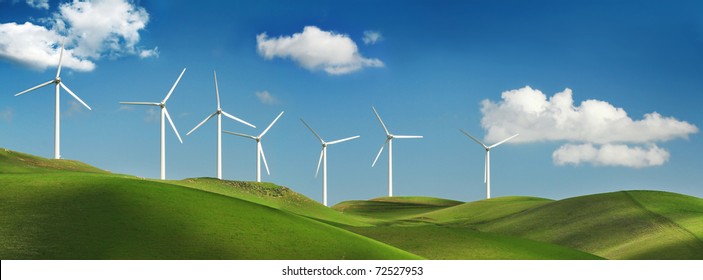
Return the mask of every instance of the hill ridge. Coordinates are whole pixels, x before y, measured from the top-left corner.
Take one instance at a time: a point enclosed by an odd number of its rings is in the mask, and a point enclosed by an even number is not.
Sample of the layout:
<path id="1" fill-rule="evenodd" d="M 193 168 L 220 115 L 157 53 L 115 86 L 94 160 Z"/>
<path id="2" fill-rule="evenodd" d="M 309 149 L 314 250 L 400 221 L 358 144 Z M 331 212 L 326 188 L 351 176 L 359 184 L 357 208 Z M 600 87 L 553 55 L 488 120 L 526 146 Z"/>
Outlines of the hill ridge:
<path id="1" fill-rule="evenodd" d="M 700 243 L 703 248 L 703 240 L 700 239 L 697 235 L 692 232 L 687 228 L 672 220 L 649 209 L 631 195 L 630 191 L 621 191 L 624 192 L 633 202 L 633 203 L 654 217 L 658 219 L 666 221 L 671 224 L 688 233 L 696 240 Z"/>

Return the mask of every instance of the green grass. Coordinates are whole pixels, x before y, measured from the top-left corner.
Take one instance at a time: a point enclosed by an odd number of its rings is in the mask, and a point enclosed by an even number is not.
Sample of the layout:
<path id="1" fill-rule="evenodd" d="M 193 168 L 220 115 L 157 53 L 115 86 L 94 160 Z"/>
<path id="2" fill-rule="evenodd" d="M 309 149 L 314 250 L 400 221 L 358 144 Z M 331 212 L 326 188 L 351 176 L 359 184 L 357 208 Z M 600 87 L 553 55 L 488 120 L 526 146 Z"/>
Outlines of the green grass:
<path id="1" fill-rule="evenodd" d="M 451 228 L 433 225 L 410 227 L 395 227 L 389 226 L 354 228 L 347 228 L 350 230 L 427 258 L 443 260 L 448 259 L 495 259 L 522 260 L 545 259 L 601 259 L 600 257 L 562 246 L 519 238 L 479 232 L 460 228 Z"/>
<path id="2" fill-rule="evenodd" d="M 513 196 L 511 197 L 501 197 L 465 203 L 435 211 L 424 213 L 412 218 L 419 220 L 441 224 L 468 225 L 482 223 L 515 214 L 526 210 L 532 208 L 550 203 L 552 200 L 542 198 Z"/>
<path id="3" fill-rule="evenodd" d="M 703 240 L 703 199 L 669 192 L 647 191 L 639 191 L 635 192 L 627 192 L 631 197 L 643 207 L 654 214 L 659 215 L 675 223 L 679 226 L 693 235 L 699 240 Z"/>
<path id="4" fill-rule="evenodd" d="M 482 231 L 509 235 L 562 245 L 611 259 L 703 259 L 703 242 L 699 239 L 703 207 L 699 198 L 664 192 L 626 191 L 577 197 L 558 201 L 529 209 L 519 213 L 481 224 L 470 226 Z"/>
<path id="5" fill-rule="evenodd" d="M 419 258 L 444 259 L 593 259 L 597 256 L 612 259 L 703 259 L 703 199 L 672 193 L 652 191 L 630 191 L 584 196 L 555 201 L 531 197 L 504 197 L 465 203 L 457 201 L 426 197 L 386 197 L 363 201 L 347 201 L 328 208 L 288 188 L 269 183 L 241 182 L 201 178 L 172 181 L 147 180 L 127 175 L 113 174 L 76 161 L 47 159 L 0 148 L 0 259 L 415 259 Z"/>
<path id="6" fill-rule="evenodd" d="M 54 172 L 37 176 L 33 174 L 7 174 L 0 176 L 0 259 L 415 259 L 419 257 L 410 253 L 327 224 L 254 203 L 221 195 L 153 181 L 99 174 L 68 172 Z"/>
<path id="7" fill-rule="evenodd" d="M 0 174 L 27 173 L 43 173 L 50 172 L 73 171 L 99 173 L 109 173 L 81 162 L 71 160 L 59 159 L 48 159 L 27 154 L 0 148 Z"/>
<path id="8" fill-rule="evenodd" d="M 265 182 L 260 183 L 254 182 L 220 180 L 213 178 L 193 178 L 180 181 L 172 181 L 172 183 L 192 188 L 206 191 L 240 199 L 301 215 L 332 224 L 339 224 L 355 226 L 370 226 L 365 219 L 344 214 L 329 208 L 288 188 Z"/>
<path id="9" fill-rule="evenodd" d="M 415 216 L 445 208 L 461 204 L 462 202 L 451 200 L 427 197 L 383 197 L 364 201 L 358 200 L 350 201 L 346 201 L 333 206 L 332 208 L 343 213 L 379 220 L 378 223 L 384 223 L 388 221 L 408 219 Z"/>

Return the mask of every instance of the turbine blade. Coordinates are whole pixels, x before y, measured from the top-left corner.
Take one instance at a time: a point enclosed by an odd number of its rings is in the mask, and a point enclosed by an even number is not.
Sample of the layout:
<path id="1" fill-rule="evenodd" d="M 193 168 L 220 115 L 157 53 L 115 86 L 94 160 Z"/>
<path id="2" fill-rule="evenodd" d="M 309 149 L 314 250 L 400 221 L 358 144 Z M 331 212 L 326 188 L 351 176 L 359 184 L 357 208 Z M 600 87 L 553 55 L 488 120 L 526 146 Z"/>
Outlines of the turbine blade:
<path id="1" fill-rule="evenodd" d="M 498 146 L 518 136 L 520 134 L 516 134 L 514 135 L 509 137 L 497 143 L 490 146 L 489 147 L 489 148 L 493 148 Z"/>
<path id="2" fill-rule="evenodd" d="M 16 94 L 14 95 L 17 96 L 21 95 L 23 94 L 37 89 L 48 85 L 56 82 L 54 81 L 56 80 L 50 80 L 52 81 L 48 81 L 39 85 L 35 86 L 31 88 Z"/>
<path id="3" fill-rule="evenodd" d="M 319 171 L 321 163 L 323 158 L 324 150 L 321 150 L 320 155 L 318 162 L 317 169 L 316 168 L 315 178 L 317 178 Z"/>
<path id="4" fill-rule="evenodd" d="M 386 139 L 386 140 L 381 147 L 373 163 L 372 162 L 372 167 L 376 166 L 375 165 L 375 164 L 379 158 L 386 144 L 388 143 L 389 139 Z"/>
<path id="5" fill-rule="evenodd" d="M 160 103 L 148 102 L 120 102 L 120 104 L 131 105 L 147 105 L 154 106 L 158 106 L 162 105 Z"/>
<path id="6" fill-rule="evenodd" d="M 423 136 L 419 136 L 405 135 L 394 135 L 393 138 L 406 139 L 418 139 L 423 138 Z"/>
<path id="7" fill-rule="evenodd" d="M 230 134 L 242 137 L 249 138 L 256 140 L 256 137 L 254 136 L 238 133 L 229 131 L 223 130 L 224 133 Z"/>
<path id="8" fill-rule="evenodd" d="M 217 107 L 219 109 L 221 108 L 220 103 L 219 91 L 218 86 L 217 80 L 216 71 L 212 71 L 214 72 L 214 81 L 216 89 Z"/>
<path id="9" fill-rule="evenodd" d="M 335 144 L 347 141 L 355 139 L 361 137 L 358 135 L 356 136 L 350 137 L 338 140 L 333 141 L 326 143 L 329 145 Z"/>
<path id="10" fill-rule="evenodd" d="M 469 134 L 463 130 L 461 129 L 459 129 L 461 132 L 470 138 L 483 147 L 487 149 L 490 148 L 484 144 L 480 141 Z"/>
<path id="11" fill-rule="evenodd" d="M 217 114 L 217 112 L 213 113 L 207 117 L 195 127 L 188 132 L 187 135 L 187 136 L 193 132 L 198 128 L 201 126 Z"/>
<path id="12" fill-rule="evenodd" d="M 261 154 L 264 164 L 265 167 L 268 175 L 270 175 L 269 168 L 267 164 L 266 158 L 264 152 L 263 147 L 259 141 L 258 145 L 260 145 L 260 149 Z"/>
<path id="13" fill-rule="evenodd" d="M 377 112 L 375 108 L 372 105 L 372 109 L 374 113 L 378 119 L 387 135 L 390 135 L 390 133 L 389 131 L 383 122 L 380 116 Z"/>
<path id="14" fill-rule="evenodd" d="M 302 118 L 300 119 L 303 123 L 316 137 L 317 138 L 318 138 L 320 142 L 324 144 L 324 140 L 308 125 Z"/>
<path id="15" fill-rule="evenodd" d="M 176 134 L 180 142 L 183 143 L 183 142 L 172 120 L 169 114 L 167 109 L 164 107 L 163 109 L 166 116 L 168 120 L 171 125 L 171 126 Z"/>
<path id="16" fill-rule="evenodd" d="M 60 52 L 60 56 L 58 65 L 57 70 L 56 79 L 58 79 L 60 75 L 62 64 L 62 59 L 64 50 L 65 38 L 63 40 Z"/>
<path id="17" fill-rule="evenodd" d="M 282 115 L 284 112 L 283 110 L 270 124 L 259 136 L 259 138 L 263 137 L 269 130 L 277 121 Z"/>
<path id="18" fill-rule="evenodd" d="M 60 82 L 59 85 L 84 106 L 88 109 L 91 110 L 92 110 L 88 105 L 75 94 L 66 86 L 65 86 L 63 82 Z"/>
<path id="19" fill-rule="evenodd" d="M 257 127 L 247 122 L 232 115 L 224 111 L 221 111 L 224 115 L 231 119 L 232 119 L 241 123 L 249 126 L 253 128 L 255 128 Z"/>
<path id="20" fill-rule="evenodd" d="M 186 70 L 186 68 L 184 68 L 176 81 L 173 85 L 172 87 L 165 98 L 162 102 L 162 103 L 166 103 L 166 102 L 170 97 L 180 80 Z"/>

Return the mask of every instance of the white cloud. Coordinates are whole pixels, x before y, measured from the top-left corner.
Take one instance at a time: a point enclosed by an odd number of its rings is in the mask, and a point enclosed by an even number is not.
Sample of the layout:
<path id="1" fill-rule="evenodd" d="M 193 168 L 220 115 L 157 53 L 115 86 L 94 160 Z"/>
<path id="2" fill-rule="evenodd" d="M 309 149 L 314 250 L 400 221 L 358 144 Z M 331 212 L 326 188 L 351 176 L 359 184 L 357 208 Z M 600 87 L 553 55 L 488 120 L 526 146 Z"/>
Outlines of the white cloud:
<path id="1" fill-rule="evenodd" d="M 489 143 L 498 141 L 516 133 L 520 133 L 519 137 L 513 139 L 511 143 L 520 143 L 550 141 L 563 141 L 576 144 L 565 144 L 553 153 L 553 161 L 559 165 L 589 163 L 600 166 L 614 166 L 643 167 L 661 165 L 669 159 L 669 152 L 653 144 L 679 138 L 687 139 L 690 134 L 698 133 L 698 129 L 695 125 L 669 117 L 665 117 L 656 112 L 648 113 L 638 120 L 633 120 L 623 108 L 619 108 L 601 100 L 587 100 L 575 105 L 572 92 L 569 88 L 549 98 L 539 90 L 527 87 L 503 92 L 499 102 L 483 100 L 481 109 L 483 116 L 481 123 L 487 133 L 485 139 Z M 626 144 L 636 144 L 641 146 L 630 147 Z"/>
<path id="2" fill-rule="evenodd" d="M 43 9 L 49 9 L 49 7 L 48 0 L 26 0 L 26 3 L 30 6 L 34 8 Z"/>
<path id="3" fill-rule="evenodd" d="M 59 35 L 54 31 L 42 26 L 35 25 L 31 23 L 18 24 L 14 23 L 8 23 L 0 24 L 0 57 L 15 63 L 39 70 L 57 66 L 59 58 L 60 46 L 63 37 Z M 68 49 L 64 51 L 63 66 L 69 68 L 79 71 L 91 71 L 95 68 L 95 64 L 91 61 L 75 56 L 72 50 Z"/>
<path id="4" fill-rule="evenodd" d="M 5 107 L 4 109 L 0 110 L 0 120 L 10 123 L 12 121 L 14 113 L 11 107 Z"/>
<path id="5" fill-rule="evenodd" d="M 69 117 L 70 117 L 83 111 L 84 108 L 83 105 L 78 102 L 74 100 L 70 100 L 69 103 L 69 107 L 63 112 L 64 116 Z"/>
<path id="6" fill-rule="evenodd" d="M 159 56 L 158 47 L 153 48 L 155 49 L 141 50 L 139 53 L 139 57 L 143 59 L 145 58 L 154 57 L 158 58 Z"/>
<path id="7" fill-rule="evenodd" d="M 149 16 L 145 9 L 132 4 L 126 0 L 101 0 L 83 1 L 76 0 L 58 5 L 58 11 L 53 13 L 51 17 L 39 19 L 37 24 L 28 22 L 21 24 L 12 22 L 0 24 L 0 58 L 36 69 L 41 70 L 56 66 L 58 62 L 58 55 L 61 44 L 65 39 L 64 66 L 78 71 L 92 71 L 95 67 L 94 61 L 106 57 L 116 57 L 125 55 L 152 56 L 158 56 L 157 48 L 143 51 L 137 45 L 140 40 L 139 31 L 144 29 L 149 20 Z M 35 1 L 31 3 L 39 3 L 42 1 Z"/>
<path id="8" fill-rule="evenodd" d="M 578 165 L 582 163 L 590 163 L 597 166 L 619 166 L 639 168 L 664 165 L 663 164 L 669 159 L 670 155 L 667 151 L 653 144 L 651 144 L 646 147 L 632 147 L 622 144 L 605 144 L 599 147 L 589 144 L 582 144 L 578 145 L 570 144 L 565 144 L 551 154 L 556 165 Z"/>
<path id="9" fill-rule="evenodd" d="M 368 45 L 370 44 L 372 45 L 379 41 L 383 39 L 382 35 L 381 33 L 377 31 L 373 31 L 369 30 L 370 31 L 364 31 L 364 35 L 362 39 L 364 43 Z"/>
<path id="10" fill-rule="evenodd" d="M 278 103 L 278 99 L 276 98 L 267 91 L 263 91 L 259 92 L 254 93 L 261 103 L 269 105 L 277 104 Z"/>
<path id="11" fill-rule="evenodd" d="M 317 70 L 323 70 L 329 74 L 336 75 L 345 74 L 360 70 L 364 67 L 384 67 L 383 62 L 378 59 L 372 59 L 363 57 L 359 52 L 356 43 L 346 35 L 321 30 L 314 26 L 306 26 L 302 33 L 296 33 L 291 36 L 283 36 L 276 38 L 268 38 L 266 33 L 257 34 L 257 48 L 260 55 L 269 60 L 276 57 L 289 58 L 295 61 L 302 67 L 312 71 Z"/>
<path id="12" fill-rule="evenodd" d="M 149 123 L 153 122 L 157 122 L 160 121 L 160 116 L 161 118 L 160 112 L 161 114 L 160 109 L 158 112 L 157 110 L 153 108 L 149 108 L 146 113 L 145 122 Z"/>
<path id="13" fill-rule="evenodd" d="M 75 0 L 71 3 L 64 3 L 59 6 L 59 13 L 55 17 L 56 21 L 69 26 L 68 33 L 71 38 L 78 41 L 75 51 L 78 56 L 97 58 L 104 54 L 117 55 L 125 53 L 130 54 L 136 54 L 135 46 L 140 40 L 139 31 L 145 27 L 149 20 L 149 16 L 144 8 L 134 6 L 125 0 L 105 0 L 83 1 Z"/>
<path id="14" fill-rule="evenodd" d="M 594 100 L 587 100 L 576 106 L 573 101 L 572 92 L 569 88 L 556 94 L 548 99 L 542 92 L 529 87 L 503 92 L 501 101 L 497 103 L 489 100 L 482 100 L 482 126 L 487 132 L 486 138 L 488 142 L 498 141 L 515 133 L 520 133 L 520 137 L 514 139 L 512 143 L 523 142 L 552 141 L 569 141 L 597 143 L 647 143 L 659 141 L 666 141 L 677 138 L 687 138 L 689 134 L 697 133 L 699 128 L 685 121 L 680 121 L 672 117 L 664 117 L 655 112 L 645 114 L 641 120 L 634 120 L 628 116 L 623 108 L 618 108 L 604 101 Z"/>

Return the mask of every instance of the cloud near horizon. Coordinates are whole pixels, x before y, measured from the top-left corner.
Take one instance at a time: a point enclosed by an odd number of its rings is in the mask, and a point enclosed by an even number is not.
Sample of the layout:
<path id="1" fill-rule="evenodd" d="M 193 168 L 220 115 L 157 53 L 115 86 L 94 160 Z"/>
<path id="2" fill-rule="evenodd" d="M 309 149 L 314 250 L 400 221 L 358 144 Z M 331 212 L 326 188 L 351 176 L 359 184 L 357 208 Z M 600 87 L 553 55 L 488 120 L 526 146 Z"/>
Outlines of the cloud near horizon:
<path id="1" fill-rule="evenodd" d="M 256 36 L 258 53 L 266 59 L 270 60 L 277 57 L 282 58 L 289 58 L 297 63 L 302 67 L 311 71 L 322 70 L 331 75 L 339 75 L 351 73 L 360 70 L 365 67 L 383 67 L 384 65 L 381 60 L 374 58 L 367 58 L 361 55 L 355 42 L 346 35 L 322 30 L 315 26 L 306 26 L 302 33 L 296 33 L 290 36 L 281 36 L 277 38 L 269 38 L 266 33 L 262 33 Z"/>
<path id="2" fill-rule="evenodd" d="M 500 101 L 483 100 L 481 104 L 482 119 L 481 124 L 487 133 L 485 139 L 489 143 L 499 141 L 516 133 L 520 133 L 519 137 L 512 139 L 511 143 L 521 143 L 555 141 L 569 142 L 553 152 L 553 162 L 558 165 L 589 163 L 598 166 L 613 166 L 642 167 L 662 165 L 669 159 L 669 152 L 653 144 L 657 142 L 663 142 L 679 138 L 687 139 L 690 134 L 698 133 L 698 129 L 695 125 L 669 117 L 665 117 L 656 112 L 645 114 L 642 119 L 636 120 L 631 119 L 624 109 L 616 107 L 604 101 L 596 100 L 585 100 L 578 105 L 574 104 L 572 89 L 567 89 L 548 98 L 540 91 L 528 86 L 503 92 Z M 641 145 L 632 147 L 625 144 Z"/>
<path id="3" fill-rule="evenodd" d="M 105 57 L 117 57 L 129 55 L 135 55 L 143 58 L 147 57 L 158 56 L 157 48 L 144 50 L 138 46 L 140 39 L 139 31 L 144 29 L 149 20 L 149 16 L 145 9 L 125 0 L 103 0 L 81 1 L 74 1 L 60 4 L 57 11 L 50 17 L 37 20 L 38 24 L 27 22 L 21 24 L 14 22 L 0 23 L 0 58 L 34 69 L 39 70 L 57 66 L 59 58 L 61 43 L 65 41 L 66 48 L 64 52 L 63 66 L 78 71 L 92 71 L 96 68 L 95 61 Z M 31 3 L 41 3 L 41 1 L 35 1 Z"/>
<path id="4" fill-rule="evenodd" d="M 278 99 L 276 98 L 266 90 L 258 92 L 254 93 L 261 103 L 268 105 L 274 105 L 279 103 Z"/>
<path id="5" fill-rule="evenodd" d="M 370 44 L 372 45 L 383 39 L 383 37 L 381 33 L 377 31 L 368 30 L 363 32 L 364 35 L 362 39 L 364 43 L 368 45 Z"/>

